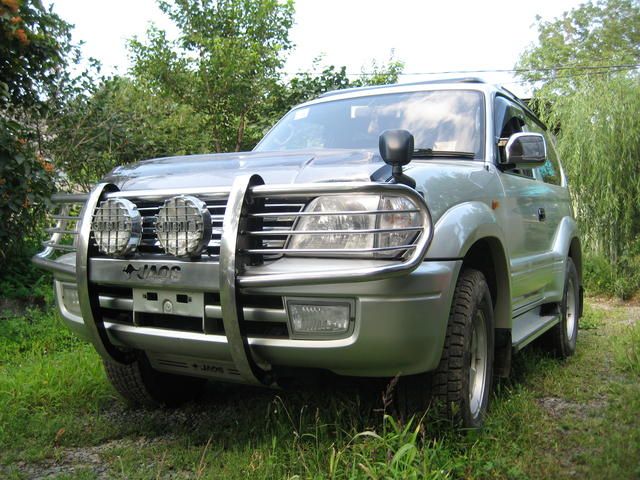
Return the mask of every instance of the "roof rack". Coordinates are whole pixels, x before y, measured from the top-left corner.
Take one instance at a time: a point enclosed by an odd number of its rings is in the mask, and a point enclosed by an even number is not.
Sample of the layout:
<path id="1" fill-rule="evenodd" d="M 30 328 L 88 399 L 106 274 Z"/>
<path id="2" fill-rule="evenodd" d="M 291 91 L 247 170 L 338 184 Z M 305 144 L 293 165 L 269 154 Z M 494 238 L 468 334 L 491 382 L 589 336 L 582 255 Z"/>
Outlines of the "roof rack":
<path id="1" fill-rule="evenodd" d="M 318 97 L 316 98 L 324 98 L 345 93 L 363 91 L 374 89 L 388 88 L 400 86 L 409 86 L 433 84 L 456 83 L 473 83 L 484 84 L 488 82 L 478 77 L 458 77 L 456 78 L 448 78 L 429 80 L 398 84 L 376 85 L 372 86 L 358 87 L 336 90 L 326 92 Z"/>

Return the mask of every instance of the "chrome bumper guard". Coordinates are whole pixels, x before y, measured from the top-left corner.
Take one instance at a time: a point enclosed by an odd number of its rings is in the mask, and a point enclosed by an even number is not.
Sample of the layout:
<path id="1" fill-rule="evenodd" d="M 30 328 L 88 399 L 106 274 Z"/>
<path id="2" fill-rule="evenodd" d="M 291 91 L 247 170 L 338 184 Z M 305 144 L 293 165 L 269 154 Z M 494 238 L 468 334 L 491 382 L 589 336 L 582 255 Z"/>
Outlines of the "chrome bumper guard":
<path id="1" fill-rule="evenodd" d="M 93 290 L 90 280 L 90 259 L 95 249 L 91 237 L 92 216 L 99 203 L 109 198 L 123 197 L 150 200 L 161 200 L 172 195 L 197 194 L 228 199 L 224 215 L 219 257 L 219 288 L 223 324 L 230 352 L 237 369 L 247 383 L 268 385 L 273 382 L 268 365 L 258 365 L 251 352 L 246 337 L 242 332 L 243 309 L 239 302 L 240 288 L 369 281 L 408 274 L 422 262 L 432 238 L 433 231 L 429 210 L 423 198 L 414 190 L 404 185 L 348 182 L 288 185 L 265 185 L 260 175 L 237 177 L 231 188 L 195 188 L 170 190 L 118 191 L 114 185 L 104 183 L 97 185 L 89 195 L 57 195 L 52 198 L 53 203 L 61 206 L 59 213 L 53 216 L 57 223 L 49 231 L 52 235 L 44 250 L 33 258 L 34 263 L 43 268 L 76 279 L 80 307 L 86 329 L 98 353 L 104 358 L 126 364 L 133 360 L 131 354 L 116 347 L 110 341 L 100 312 L 98 296 Z M 346 252 L 329 249 L 318 250 L 270 249 L 255 248 L 254 236 L 269 236 L 269 231 L 256 231 L 255 223 L 266 217 L 273 216 L 298 218 L 305 215 L 328 214 L 303 211 L 272 213 L 256 212 L 253 207 L 268 198 L 307 199 L 313 197 L 352 194 L 372 194 L 401 196 L 410 200 L 416 209 L 401 211 L 405 213 L 417 213 L 420 218 L 420 227 L 410 227 L 417 232 L 417 239 L 409 245 L 385 248 L 396 250 L 403 255 L 399 259 L 382 262 L 378 265 L 337 270 L 288 273 L 262 273 L 259 268 L 246 268 L 249 258 L 262 255 L 307 256 L 329 256 Z M 55 252 L 67 252 L 76 250 L 76 267 L 55 260 Z M 352 233 L 386 233 L 394 230 L 378 229 L 374 231 L 341 231 L 311 232 L 311 234 Z M 364 212 L 338 212 L 342 215 L 399 213 L 395 211 L 376 210 Z M 356 254 L 376 252 L 379 248 L 347 250 Z M 79 216 L 72 215 L 73 205 L 84 202 Z M 73 246 L 61 242 L 65 235 L 76 237 Z M 283 233 L 287 235 L 294 234 L 295 225 Z"/>

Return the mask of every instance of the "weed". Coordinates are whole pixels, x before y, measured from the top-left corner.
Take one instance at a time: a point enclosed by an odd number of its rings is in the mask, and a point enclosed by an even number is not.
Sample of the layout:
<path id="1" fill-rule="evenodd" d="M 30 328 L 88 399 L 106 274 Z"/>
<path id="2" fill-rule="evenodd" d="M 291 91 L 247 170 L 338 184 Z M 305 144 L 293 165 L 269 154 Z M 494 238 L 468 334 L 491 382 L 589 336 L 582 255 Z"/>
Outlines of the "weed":
<path id="1" fill-rule="evenodd" d="M 262 478 L 410 478 L 433 479 L 483 478 L 512 479 L 541 478 L 632 478 L 637 475 L 640 452 L 640 388 L 637 378 L 639 329 L 630 325 L 626 309 L 607 311 L 592 305 L 587 307 L 576 355 L 564 363 L 530 347 L 515 357 L 513 377 L 497 384 L 485 428 L 480 432 L 460 432 L 430 415 L 399 421 L 384 409 L 385 385 L 365 391 L 352 382 L 330 380 L 294 391 L 272 391 L 240 386 L 209 385 L 203 399 L 176 410 L 141 410 L 126 408 L 106 381 L 99 358 L 91 346 L 77 340 L 61 326 L 58 317 L 49 310 L 28 312 L 25 316 L 0 322 L 0 477 L 18 478 L 36 476 L 43 465 L 56 464 L 58 478 L 88 478 L 91 465 L 111 478 L 128 479 L 169 478 L 220 478 L 231 479 Z"/>

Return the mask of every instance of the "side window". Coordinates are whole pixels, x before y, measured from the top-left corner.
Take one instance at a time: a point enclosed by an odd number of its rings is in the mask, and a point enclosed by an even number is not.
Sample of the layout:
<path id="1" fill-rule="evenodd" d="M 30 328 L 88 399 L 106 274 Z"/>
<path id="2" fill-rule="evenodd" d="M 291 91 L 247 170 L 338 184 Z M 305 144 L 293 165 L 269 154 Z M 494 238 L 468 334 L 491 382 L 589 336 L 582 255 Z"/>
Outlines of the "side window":
<path id="1" fill-rule="evenodd" d="M 499 156 L 504 157 L 504 147 L 510 136 L 516 133 L 521 132 L 526 130 L 525 123 L 525 115 L 521 108 L 504 97 L 497 96 L 495 100 L 495 105 L 494 112 L 495 132 L 497 136 L 496 140 L 498 143 Z M 533 169 L 514 169 L 507 172 L 514 174 L 534 179 Z"/>
<path id="2" fill-rule="evenodd" d="M 555 148 L 555 143 L 549 133 L 543 132 L 547 145 L 547 159 L 546 164 L 539 168 L 539 171 L 544 182 L 560 186 L 562 183 L 561 172 L 557 152 Z"/>
<path id="3" fill-rule="evenodd" d="M 555 149 L 555 145 L 550 134 L 532 119 L 527 116 L 526 126 L 528 131 L 539 133 L 544 136 L 547 148 L 547 160 L 543 166 L 537 169 L 540 178 L 546 183 L 560 186 L 562 183 L 561 173 L 557 153 Z"/>

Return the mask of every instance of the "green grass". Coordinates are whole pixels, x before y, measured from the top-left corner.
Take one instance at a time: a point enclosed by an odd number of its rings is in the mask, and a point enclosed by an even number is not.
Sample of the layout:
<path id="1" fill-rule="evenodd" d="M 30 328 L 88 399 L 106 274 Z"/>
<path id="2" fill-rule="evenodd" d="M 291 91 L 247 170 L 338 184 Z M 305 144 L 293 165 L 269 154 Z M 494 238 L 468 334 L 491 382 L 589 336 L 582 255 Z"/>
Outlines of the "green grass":
<path id="1" fill-rule="evenodd" d="M 52 309 L 28 311 L 24 316 L 0 321 L 0 477 L 20 479 L 46 474 L 56 478 L 91 479 L 101 475 L 123 479 L 173 478 L 414 478 L 437 479 L 482 478 L 526 479 L 549 478 L 597 478 L 628 479 L 640 477 L 640 323 L 637 308 L 601 306 L 591 301 L 582 324 L 577 354 L 566 362 L 556 360 L 533 348 L 516 357 L 512 378 L 498 382 L 486 427 L 482 432 L 456 432 L 444 421 L 428 416 L 402 423 L 382 409 L 381 392 L 375 389 L 363 389 L 350 382 L 312 386 L 296 391 L 271 391 L 239 386 L 211 385 L 202 399 L 177 410 L 146 411 L 127 408 L 108 384 L 95 351 L 68 333 Z"/>

